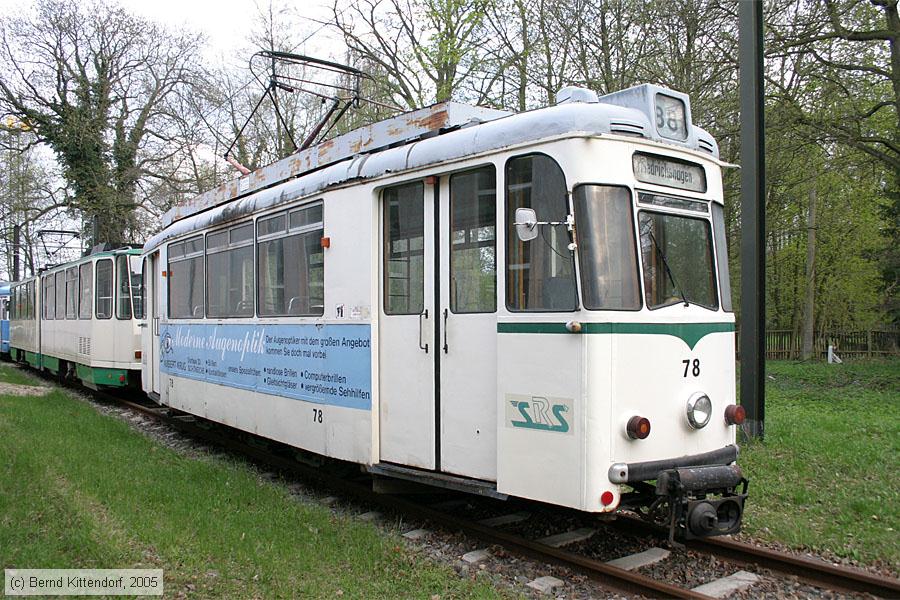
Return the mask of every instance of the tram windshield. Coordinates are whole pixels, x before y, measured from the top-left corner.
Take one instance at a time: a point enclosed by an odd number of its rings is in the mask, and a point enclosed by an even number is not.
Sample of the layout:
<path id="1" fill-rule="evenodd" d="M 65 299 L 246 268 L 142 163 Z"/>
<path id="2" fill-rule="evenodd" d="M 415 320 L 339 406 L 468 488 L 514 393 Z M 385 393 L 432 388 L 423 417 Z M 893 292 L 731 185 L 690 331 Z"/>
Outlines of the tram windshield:
<path id="1" fill-rule="evenodd" d="M 143 299 L 142 286 L 141 258 L 137 255 L 128 255 L 122 254 L 117 257 L 118 282 L 119 286 L 117 297 L 118 301 L 117 315 L 119 319 L 143 318 L 142 303 Z"/>
<path id="2" fill-rule="evenodd" d="M 718 306 L 710 225 L 706 219 L 646 211 L 639 211 L 640 244 L 644 276 L 645 297 L 648 308 L 653 309 L 680 303 L 691 303 L 715 310 Z"/>
<path id="3" fill-rule="evenodd" d="M 585 308 L 592 310 L 637 310 L 641 308 L 637 259 L 633 233 L 633 213 L 631 195 L 627 188 L 615 186 L 583 185 L 576 188 L 574 194 L 577 227 L 576 231 L 582 282 L 583 301 Z"/>

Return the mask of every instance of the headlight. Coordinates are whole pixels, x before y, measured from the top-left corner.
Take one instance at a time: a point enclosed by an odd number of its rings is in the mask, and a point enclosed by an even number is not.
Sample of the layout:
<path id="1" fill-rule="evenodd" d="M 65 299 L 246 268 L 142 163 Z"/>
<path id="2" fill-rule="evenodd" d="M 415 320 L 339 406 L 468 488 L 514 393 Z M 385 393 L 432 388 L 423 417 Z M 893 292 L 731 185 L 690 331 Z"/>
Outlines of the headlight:
<path id="1" fill-rule="evenodd" d="M 707 395 L 701 392 L 696 392 L 689 400 L 687 404 L 687 416 L 690 426 L 695 429 L 700 429 L 707 425 L 711 417 L 712 409 L 712 405 L 711 401 Z"/>

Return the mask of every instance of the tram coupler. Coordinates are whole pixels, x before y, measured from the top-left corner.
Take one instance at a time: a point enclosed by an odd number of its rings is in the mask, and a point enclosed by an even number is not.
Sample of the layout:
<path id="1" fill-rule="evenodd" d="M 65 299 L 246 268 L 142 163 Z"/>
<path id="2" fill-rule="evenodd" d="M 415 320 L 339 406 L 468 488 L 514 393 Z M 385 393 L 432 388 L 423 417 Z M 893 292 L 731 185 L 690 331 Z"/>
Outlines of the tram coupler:
<path id="1" fill-rule="evenodd" d="M 744 505 L 747 495 L 748 482 L 737 465 L 716 465 L 714 466 L 690 467 L 661 471 L 657 478 L 656 495 L 668 497 L 669 509 L 669 542 L 674 544 L 676 533 L 685 540 L 736 533 L 740 530 Z"/>

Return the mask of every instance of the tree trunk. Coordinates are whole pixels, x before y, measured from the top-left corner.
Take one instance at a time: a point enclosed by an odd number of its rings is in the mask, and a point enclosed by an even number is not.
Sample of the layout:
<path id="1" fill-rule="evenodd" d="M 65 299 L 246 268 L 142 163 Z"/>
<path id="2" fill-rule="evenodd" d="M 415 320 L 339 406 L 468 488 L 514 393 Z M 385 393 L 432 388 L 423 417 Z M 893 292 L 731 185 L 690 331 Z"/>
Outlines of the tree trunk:
<path id="1" fill-rule="evenodd" d="M 807 225 L 806 293 L 804 315 L 802 348 L 801 359 L 809 360 L 813 353 L 815 292 L 816 212 L 817 194 L 816 183 L 814 179 L 813 185 L 809 192 L 809 203 Z"/>

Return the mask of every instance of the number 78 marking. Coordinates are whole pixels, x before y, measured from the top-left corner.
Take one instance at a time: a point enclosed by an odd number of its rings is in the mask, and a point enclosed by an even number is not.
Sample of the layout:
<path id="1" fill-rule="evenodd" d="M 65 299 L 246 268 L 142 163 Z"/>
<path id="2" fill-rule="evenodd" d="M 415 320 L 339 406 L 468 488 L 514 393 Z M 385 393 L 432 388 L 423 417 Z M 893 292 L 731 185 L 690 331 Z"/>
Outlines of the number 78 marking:
<path id="1" fill-rule="evenodd" d="M 684 365 L 684 370 L 683 377 L 686 378 L 688 377 L 689 370 L 694 377 L 698 377 L 700 374 L 700 363 L 699 359 L 693 359 L 693 361 L 690 359 L 685 359 L 681 361 Z"/>

